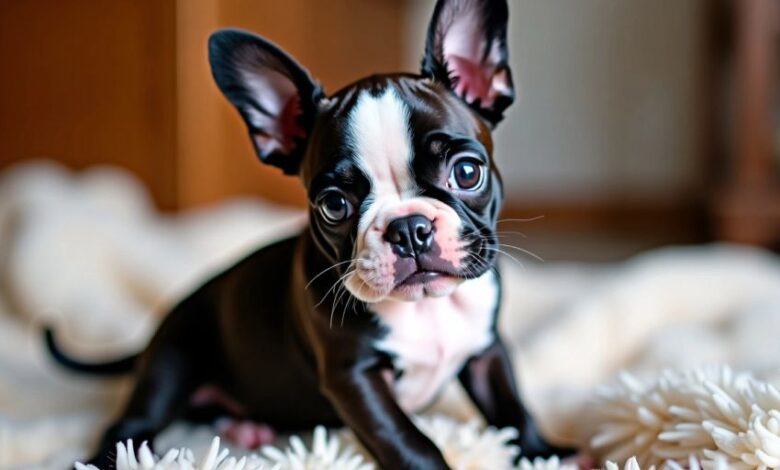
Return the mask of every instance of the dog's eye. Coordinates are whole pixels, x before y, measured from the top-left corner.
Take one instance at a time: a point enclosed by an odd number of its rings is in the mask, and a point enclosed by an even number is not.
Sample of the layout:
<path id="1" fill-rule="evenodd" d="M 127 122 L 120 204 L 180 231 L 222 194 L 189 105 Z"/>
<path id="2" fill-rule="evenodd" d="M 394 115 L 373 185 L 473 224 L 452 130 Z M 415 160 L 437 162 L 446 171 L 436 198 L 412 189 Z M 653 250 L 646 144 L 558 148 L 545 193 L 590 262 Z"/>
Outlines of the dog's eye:
<path id="1" fill-rule="evenodd" d="M 484 179 L 484 171 L 481 163 L 472 159 L 463 159 L 455 163 L 452 168 L 451 173 L 448 179 L 448 185 L 451 189 L 455 189 L 469 191 L 475 191 L 481 187 Z"/>
<path id="2" fill-rule="evenodd" d="M 352 211 L 352 206 L 340 191 L 336 190 L 329 190 L 322 195 L 319 199 L 319 210 L 327 222 L 332 223 L 338 223 L 343 221 L 351 215 Z"/>

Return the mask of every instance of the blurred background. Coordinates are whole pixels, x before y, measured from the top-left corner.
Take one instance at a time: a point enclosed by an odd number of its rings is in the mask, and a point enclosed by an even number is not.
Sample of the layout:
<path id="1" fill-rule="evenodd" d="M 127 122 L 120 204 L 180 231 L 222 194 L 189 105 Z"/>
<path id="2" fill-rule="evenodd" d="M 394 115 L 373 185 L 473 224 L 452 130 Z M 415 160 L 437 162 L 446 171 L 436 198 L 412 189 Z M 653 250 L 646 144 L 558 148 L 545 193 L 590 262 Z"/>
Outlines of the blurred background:
<path id="1" fill-rule="evenodd" d="M 780 239 L 780 134 L 777 66 L 779 35 L 777 1 L 767 0 L 511 0 L 510 51 L 520 98 L 497 132 L 497 154 L 507 187 L 506 218 L 545 217 L 521 228 L 528 236 L 524 243 L 546 259 L 615 260 L 657 245 L 725 240 L 775 247 Z M 253 30 L 277 42 L 298 59 L 331 92 L 371 72 L 417 71 L 433 0 L 354 0 L 322 1 L 199 0 L 177 1 L 139 0 L 19 0 L 0 3 L 0 167 L 6 168 L 29 159 L 49 158 L 77 170 L 104 163 L 128 169 L 149 189 L 158 207 L 168 212 L 195 207 L 238 195 L 251 195 L 300 208 L 304 199 L 298 181 L 257 163 L 239 116 L 218 93 L 207 67 L 205 44 L 209 33 L 219 27 L 235 26 Z"/>
<path id="2" fill-rule="evenodd" d="M 510 55 L 519 97 L 496 132 L 496 151 L 507 194 L 500 230 L 505 241 L 502 274 L 505 293 L 501 329 L 514 354 L 526 398 L 551 434 L 586 442 L 597 426 L 580 416 L 594 386 L 610 382 L 621 369 L 651 373 L 665 367 L 690 367 L 716 362 L 755 372 L 770 371 L 780 385 L 780 256 L 780 73 L 780 0 L 510 0 Z M 55 367 L 41 344 L 40 324 L 55 325 L 63 348 L 80 358 L 101 360 L 141 349 L 170 305 L 214 272 L 250 250 L 301 227 L 305 196 L 298 180 L 258 163 L 241 119 L 213 85 L 205 45 L 210 32 L 227 25 L 252 30 L 276 42 L 302 62 L 330 93 L 370 73 L 418 70 L 433 0 L 0 0 L 0 468 L 63 468 L 84 457 L 129 390 L 130 379 L 96 382 Z M 187 434 L 170 438 L 173 445 L 198 445 Z M 214 429 L 207 428 L 199 442 L 207 446 Z M 555 262 L 539 263 L 531 253 Z"/>

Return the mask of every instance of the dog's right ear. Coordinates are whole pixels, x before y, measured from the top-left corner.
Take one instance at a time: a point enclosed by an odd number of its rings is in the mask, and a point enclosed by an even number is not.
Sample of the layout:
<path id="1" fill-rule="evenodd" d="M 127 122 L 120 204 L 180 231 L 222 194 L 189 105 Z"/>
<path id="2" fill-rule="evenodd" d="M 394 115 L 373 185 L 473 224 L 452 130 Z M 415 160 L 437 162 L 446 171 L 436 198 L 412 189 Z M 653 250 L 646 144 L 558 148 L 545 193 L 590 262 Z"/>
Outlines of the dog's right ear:
<path id="1" fill-rule="evenodd" d="M 507 0 L 438 0 L 430 22 L 422 68 L 423 76 L 433 78 L 444 84 L 494 127 L 503 119 L 503 112 L 514 101 L 515 93 L 508 61 L 507 38 L 508 8 Z"/>
<path id="2" fill-rule="evenodd" d="M 323 96 L 322 89 L 311 78 L 307 71 L 274 44 L 256 35 L 240 30 L 229 29 L 217 31 L 210 36 L 208 45 L 210 62 L 213 76 L 220 90 L 238 110 L 246 123 L 258 157 L 264 162 L 281 168 L 286 174 L 297 174 L 316 116 L 317 104 Z"/>

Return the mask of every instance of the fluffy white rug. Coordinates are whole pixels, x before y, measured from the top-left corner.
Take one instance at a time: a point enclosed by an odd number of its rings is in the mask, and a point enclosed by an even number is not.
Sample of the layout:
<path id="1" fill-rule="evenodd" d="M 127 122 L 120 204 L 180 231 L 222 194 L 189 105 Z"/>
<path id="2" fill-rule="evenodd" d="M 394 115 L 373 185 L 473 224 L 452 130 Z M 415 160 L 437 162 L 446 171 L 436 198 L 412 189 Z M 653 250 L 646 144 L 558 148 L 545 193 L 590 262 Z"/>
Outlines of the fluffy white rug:
<path id="1" fill-rule="evenodd" d="M 142 347 L 167 305 L 197 282 L 253 247 L 296 229 L 302 222 L 301 214 L 254 201 L 235 201 L 174 216 L 155 213 L 144 191 L 126 174 L 106 168 L 75 175 L 53 165 L 41 163 L 9 171 L 0 178 L 0 463 L 0 468 L 63 468 L 84 456 L 127 393 L 128 379 L 98 381 L 66 373 L 50 363 L 40 343 L 40 323 L 54 323 L 63 334 L 67 349 L 84 358 L 114 357 Z M 671 436 L 688 446 L 691 435 L 665 428 L 678 425 L 676 385 L 662 385 L 658 370 L 670 366 L 683 368 L 724 361 L 764 379 L 773 377 L 780 363 L 780 343 L 775 338 L 780 326 L 780 261 L 765 252 L 732 246 L 667 248 L 621 264 L 598 266 L 561 263 L 541 265 L 528 262 L 525 270 L 509 262 L 503 268 L 503 282 L 508 286 L 501 328 L 513 349 L 524 394 L 546 432 L 584 445 L 593 442 L 595 454 L 621 460 L 635 453 L 643 466 L 668 459 Z M 740 395 L 741 388 L 720 388 L 739 405 L 744 421 L 726 420 L 734 411 L 697 428 L 697 439 L 710 432 L 713 454 L 696 454 L 707 467 L 721 455 L 756 469 L 778 456 L 769 437 L 777 429 L 776 405 L 767 399 L 755 410 L 752 401 L 775 393 L 748 380 L 752 395 Z M 613 380 L 622 368 L 635 371 L 642 380 L 627 380 L 612 392 L 613 406 L 626 411 L 612 421 L 585 413 L 595 387 Z M 195 455 L 205 455 L 214 435 L 211 429 L 177 425 L 157 439 L 158 449 L 189 447 Z M 450 389 L 434 411 L 467 422 L 475 415 L 457 387 Z M 555 468 L 556 462 L 539 462 L 523 468 Z M 716 395 L 706 384 L 693 389 Z M 705 416 L 715 416 L 697 408 L 685 408 Z M 624 428 L 603 426 L 623 420 Z M 688 457 L 674 454 L 682 466 Z"/>
<path id="2" fill-rule="evenodd" d="M 710 469 L 720 462 L 735 470 L 780 468 L 780 393 L 772 384 L 756 379 L 748 373 L 737 374 L 727 367 L 711 368 L 685 372 L 666 371 L 651 381 L 641 381 L 625 373 L 621 378 L 620 385 L 604 389 L 590 410 L 588 421 L 595 431 L 590 443 L 592 448 L 606 451 L 606 459 L 623 461 L 631 455 L 647 465 L 673 461 L 681 465 L 693 457 Z"/>
<path id="3" fill-rule="evenodd" d="M 638 462 L 643 462 L 648 468 L 681 469 L 687 464 L 689 468 L 748 470 L 780 468 L 780 393 L 773 385 L 758 380 L 748 374 L 736 374 L 727 367 L 712 367 L 686 372 L 666 371 L 653 381 L 645 382 L 624 373 L 618 385 L 605 387 L 587 413 L 594 433 L 589 445 L 595 450 L 606 449 L 606 470 L 619 469 L 614 461 L 623 462 L 626 470 L 641 469 Z M 369 456 L 364 455 L 349 432 L 341 431 L 342 438 L 319 427 L 314 430 L 310 449 L 299 436 L 292 436 L 284 449 L 268 445 L 257 454 L 230 458 L 228 449 L 220 449 L 220 438 L 214 438 L 205 456 L 197 460 L 190 449 L 172 449 L 161 458 L 154 456 L 144 442 L 139 446 L 137 459 L 132 441 L 117 444 L 117 470 L 182 470 L 190 468 L 204 470 L 369 470 L 374 468 Z M 516 468 L 509 464 L 521 450 L 509 444 L 516 435 L 515 430 L 484 428 L 475 420 L 461 424 L 448 416 L 416 417 L 415 422 L 442 450 L 448 462 L 455 470 L 509 470 L 513 468 L 521 470 L 576 470 L 576 465 L 563 463 L 557 458 L 528 460 L 523 458 Z M 94 467 L 77 464 L 77 470 L 99 470 Z"/>
<path id="4" fill-rule="evenodd" d="M 214 438 L 209 448 L 201 458 L 196 458 L 191 449 L 171 449 L 161 458 L 153 455 L 144 442 L 139 446 L 137 458 L 133 450 L 133 441 L 118 444 L 116 465 L 119 470 L 181 470 L 191 468 L 210 470 L 372 470 L 376 468 L 362 452 L 352 436 L 347 432 L 329 434 L 322 426 L 314 430 L 310 448 L 299 436 L 292 436 L 285 448 L 270 446 L 263 448 L 259 454 L 252 454 L 238 458 L 229 456 L 229 449 L 220 447 L 220 438 Z M 444 452 L 447 459 L 457 469 L 491 469 L 498 470 L 507 468 L 507 464 L 519 450 L 507 443 L 517 434 L 511 430 L 481 429 L 479 422 L 459 423 L 447 417 L 440 416 L 431 418 L 417 417 L 416 423 Z M 79 470 L 95 470 L 95 467 L 77 464 Z M 524 465 L 532 465 L 526 461 Z"/>

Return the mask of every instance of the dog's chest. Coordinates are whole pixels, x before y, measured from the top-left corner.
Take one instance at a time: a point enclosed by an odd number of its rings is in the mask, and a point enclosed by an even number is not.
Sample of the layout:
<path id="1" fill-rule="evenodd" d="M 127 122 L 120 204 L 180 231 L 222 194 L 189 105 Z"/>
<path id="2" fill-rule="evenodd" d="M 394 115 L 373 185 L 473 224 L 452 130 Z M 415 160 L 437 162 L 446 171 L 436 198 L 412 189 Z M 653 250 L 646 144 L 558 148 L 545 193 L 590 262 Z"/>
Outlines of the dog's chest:
<path id="1" fill-rule="evenodd" d="M 407 412 L 415 412 L 430 404 L 444 384 L 455 376 L 468 358 L 486 348 L 493 341 L 493 325 L 495 308 L 498 301 L 498 289 L 495 274 L 491 271 L 477 279 L 466 281 L 450 296 L 438 298 L 427 298 L 416 302 L 386 301 L 373 305 L 372 309 L 388 329 L 387 335 L 377 342 L 376 347 L 393 355 L 396 368 L 402 372 L 401 377 L 391 383 L 400 406 Z"/>

